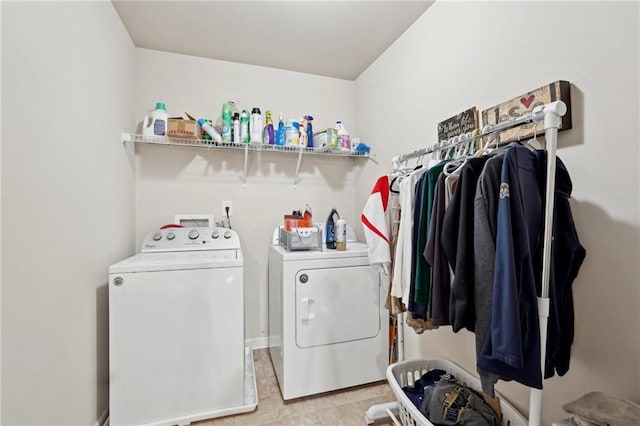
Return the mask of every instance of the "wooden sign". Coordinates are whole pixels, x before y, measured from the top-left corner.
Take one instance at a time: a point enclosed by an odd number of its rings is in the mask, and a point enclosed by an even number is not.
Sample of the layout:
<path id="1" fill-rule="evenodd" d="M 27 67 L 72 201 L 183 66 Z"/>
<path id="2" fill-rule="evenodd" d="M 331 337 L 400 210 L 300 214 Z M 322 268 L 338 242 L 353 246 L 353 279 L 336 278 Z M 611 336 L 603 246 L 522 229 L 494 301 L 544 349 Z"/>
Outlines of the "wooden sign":
<path id="1" fill-rule="evenodd" d="M 478 109 L 475 106 L 450 118 L 438 124 L 438 141 L 442 141 L 458 135 L 472 131 L 479 128 Z"/>
<path id="2" fill-rule="evenodd" d="M 492 125 L 513 119 L 533 110 L 537 106 L 546 104 L 554 101 L 561 100 L 567 105 L 567 113 L 561 119 L 560 131 L 572 128 L 571 117 L 570 86 L 570 82 L 560 80 L 534 90 L 482 111 L 482 126 Z M 489 137 L 487 143 L 494 143 L 498 137 L 498 144 L 502 145 L 513 141 L 530 139 L 535 135 L 544 135 L 544 123 L 540 122 L 536 124 L 531 123 L 520 126 Z"/>

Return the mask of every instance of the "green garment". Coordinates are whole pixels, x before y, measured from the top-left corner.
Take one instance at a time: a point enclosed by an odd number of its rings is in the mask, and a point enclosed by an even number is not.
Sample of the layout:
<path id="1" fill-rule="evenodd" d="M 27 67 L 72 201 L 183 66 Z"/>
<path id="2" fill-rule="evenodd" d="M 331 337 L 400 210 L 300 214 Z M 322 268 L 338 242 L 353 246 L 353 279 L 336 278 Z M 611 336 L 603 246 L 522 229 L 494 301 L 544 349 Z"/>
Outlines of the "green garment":
<path id="1" fill-rule="evenodd" d="M 427 262 L 423 254 L 427 244 L 436 184 L 438 177 L 442 171 L 446 161 L 442 161 L 429 169 L 425 174 L 420 207 L 421 214 L 418 224 L 418 232 L 416 264 L 415 287 L 414 302 L 428 305 L 427 314 L 427 318 L 431 318 L 432 307 L 431 302 L 432 274 L 432 267 Z"/>

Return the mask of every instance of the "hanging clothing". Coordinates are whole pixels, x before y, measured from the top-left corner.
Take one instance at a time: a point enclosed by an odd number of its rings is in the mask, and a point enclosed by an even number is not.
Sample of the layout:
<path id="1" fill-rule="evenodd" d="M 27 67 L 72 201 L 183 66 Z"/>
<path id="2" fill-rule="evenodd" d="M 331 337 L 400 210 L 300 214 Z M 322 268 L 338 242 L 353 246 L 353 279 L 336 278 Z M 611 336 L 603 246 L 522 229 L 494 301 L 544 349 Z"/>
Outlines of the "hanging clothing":
<path id="1" fill-rule="evenodd" d="M 428 264 L 423 254 L 426 247 L 428 237 L 434 199 L 436 182 L 446 162 L 442 161 L 430 168 L 423 176 L 423 183 L 421 187 L 421 200 L 419 206 L 417 213 L 418 220 L 414 222 L 414 229 L 417 222 L 417 240 L 413 250 L 417 253 L 415 263 L 416 267 L 414 301 L 417 304 L 423 304 L 427 306 L 428 314 L 428 318 L 431 318 L 431 295 L 432 273 L 431 265 Z"/>
<path id="2" fill-rule="evenodd" d="M 442 225 L 445 214 L 445 180 L 446 176 L 442 172 L 438 178 L 435 187 L 431 219 L 429 229 L 430 230 L 426 246 L 423 254 L 426 260 L 431 267 L 432 271 L 431 306 L 431 321 L 433 325 L 449 325 L 450 274 L 449 265 L 446 257 L 441 245 Z"/>
<path id="3" fill-rule="evenodd" d="M 536 173 L 536 158 L 532 152 L 516 143 L 510 145 L 506 151 L 502 168 L 498 212 L 496 242 L 496 255 L 493 285 L 492 310 L 489 332 L 478 359 L 478 368 L 498 375 L 505 380 L 515 380 L 529 387 L 542 389 L 542 376 L 540 366 L 540 334 L 537 303 L 536 283 L 540 277 L 539 246 L 542 227 L 542 201 Z"/>
<path id="4" fill-rule="evenodd" d="M 363 225 L 365 238 L 367 246 L 370 265 L 377 267 L 387 276 L 389 275 L 391 263 L 391 253 L 390 246 L 391 230 L 389 202 L 389 179 L 386 175 L 379 178 L 376 182 L 368 199 L 365 204 L 361 217 L 361 221 Z"/>
<path id="5" fill-rule="evenodd" d="M 400 220 L 394 259 L 391 289 L 391 295 L 402 300 L 405 305 L 407 305 L 409 290 L 411 279 L 411 266 L 413 215 L 412 215 L 415 197 L 415 193 L 414 189 L 417 181 L 427 169 L 421 168 L 409 174 L 400 182 L 399 187 Z"/>
<path id="6" fill-rule="evenodd" d="M 492 309 L 493 285 L 497 224 L 497 210 L 499 197 L 500 183 L 504 154 L 502 153 L 487 160 L 484 166 L 477 183 L 474 201 L 474 224 L 473 247 L 474 273 L 474 300 L 476 357 L 479 357 L 488 333 Z M 500 376 L 485 371 L 477 367 L 483 392 L 492 397 L 494 396 L 494 386 Z"/>
<path id="7" fill-rule="evenodd" d="M 579 240 L 575 226 L 569 202 L 572 190 L 572 183 L 568 172 L 563 162 L 557 157 L 556 162 L 556 175 L 554 205 L 551 271 L 549 283 L 549 292 L 550 310 L 549 314 L 545 364 L 545 378 L 553 377 L 555 370 L 561 377 L 569 370 L 570 356 L 570 351 L 574 335 L 574 312 L 572 290 L 572 285 L 585 258 L 586 252 Z M 546 151 L 536 151 L 539 183 L 539 188 L 546 188 Z M 546 198 L 544 192 L 540 196 Z"/>
<path id="8" fill-rule="evenodd" d="M 474 235 L 474 201 L 478 179 L 489 157 L 469 158 L 461 168 L 457 185 L 443 219 L 442 230 L 442 246 L 445 254 L 454 272 L 454 276 L 451 286 L 451 291 L 449 315 L 453 331 L 457 332 L 463 328 L 473 332 L 475 328 L 474 279 L 473 239 Z"/>
<path id="9" fill-rule="evenodd" d="M 572 285 L 585 258 L 585 251 L 578 238 L 569 203 L 572 187 L 568 172 L 561 160 L 557 158 L 556 184 L 549 283 L 549 316 L 546 347 L 541 349 L 538 310 L 538 296 L 541 292 L 543 239 L 546 180 L 546 152 L 531 150 L 513 142 L 503 153 L 488 157 L 468 158 L 462 166 L 447 176 L 442 172 L 445 161 L 439 162 L 426 171 L 411 175 L 399 184 L 401 211 L 397 247 L 393 251 L 398 262 L 393 264 L 392 293 L 399 294 L 407 305 L 407 322 L 417 333 L 451 323 L 454 333 L 464 328 L 475 333 L 477 367 L 483 391 L 492 397 L 497 379 L 514 380 L 532 388 L 542 388 L 542 378 L 565 374 L 569 368 L 571 347 L 574 335 L 574 319 Z M 545 350 L 545 372 L 540 369 L 542 350 Z"/>

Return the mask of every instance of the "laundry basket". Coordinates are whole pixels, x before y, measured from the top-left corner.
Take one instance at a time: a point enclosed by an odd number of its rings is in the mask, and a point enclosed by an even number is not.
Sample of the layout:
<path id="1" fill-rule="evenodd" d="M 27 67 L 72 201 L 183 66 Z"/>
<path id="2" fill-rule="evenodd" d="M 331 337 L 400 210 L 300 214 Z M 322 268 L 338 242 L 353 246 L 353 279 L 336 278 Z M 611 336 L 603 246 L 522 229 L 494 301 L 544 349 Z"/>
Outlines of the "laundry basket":
<path id="1" fill-rule="evenodd" d="M 392 364 L 386 369 L 386 376 L 398 402 L 398 415 L 403 426 L 434 426 L 431 422 L 423 415 L 402 390 L 404 386 L 410 386 L 426 372 L 435 369 L 441 369 L 453 375 L 459 383 L 476 390 L 480 391 L 481 387 L 479 379 L 475 377 L 458 365 L 450 361 L 441 359 L 420 359 L 400 362 Z M 525 426 L 529 423 L 519 412 L 501 397 L 500 402 L 502 414 L 502 425 L 507 426 Z"/>

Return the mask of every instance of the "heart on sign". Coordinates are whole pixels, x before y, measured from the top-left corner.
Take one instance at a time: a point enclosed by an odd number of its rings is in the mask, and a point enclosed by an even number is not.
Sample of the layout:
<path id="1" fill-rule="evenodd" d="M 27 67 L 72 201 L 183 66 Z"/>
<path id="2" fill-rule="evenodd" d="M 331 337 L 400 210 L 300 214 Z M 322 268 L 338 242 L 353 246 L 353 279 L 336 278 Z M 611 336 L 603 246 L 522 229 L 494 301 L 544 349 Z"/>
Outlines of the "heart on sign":
<path id="1" fill-rule="evenodd" d="M 520 99 L 521 103 L 527 108 L 529 108 L 535 97 L 534 95 L 530 95 L 529 97 Z"/>

